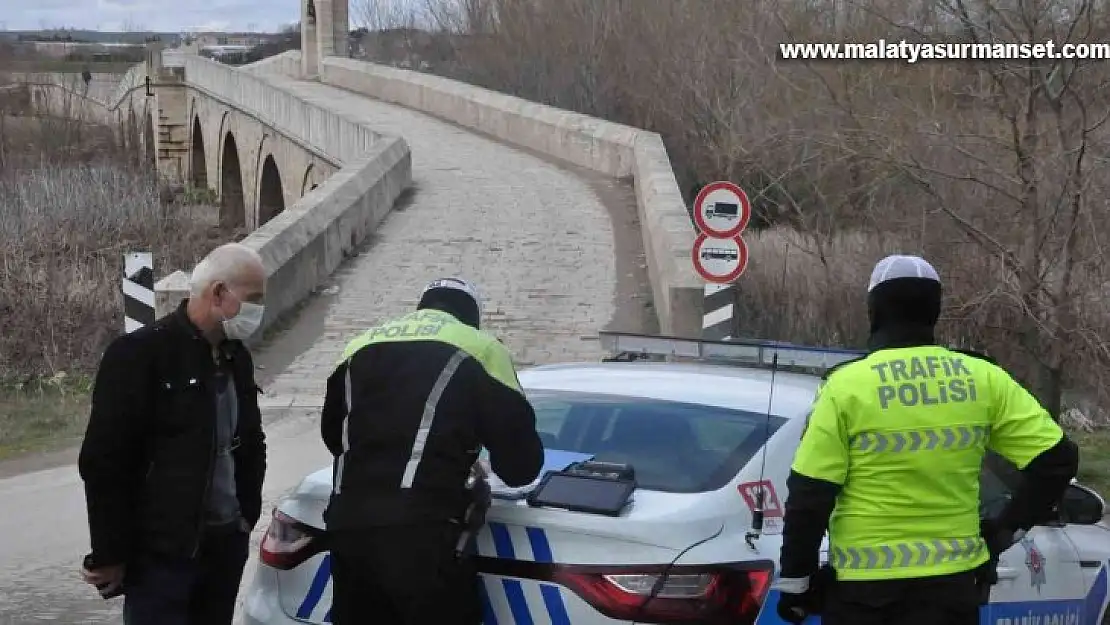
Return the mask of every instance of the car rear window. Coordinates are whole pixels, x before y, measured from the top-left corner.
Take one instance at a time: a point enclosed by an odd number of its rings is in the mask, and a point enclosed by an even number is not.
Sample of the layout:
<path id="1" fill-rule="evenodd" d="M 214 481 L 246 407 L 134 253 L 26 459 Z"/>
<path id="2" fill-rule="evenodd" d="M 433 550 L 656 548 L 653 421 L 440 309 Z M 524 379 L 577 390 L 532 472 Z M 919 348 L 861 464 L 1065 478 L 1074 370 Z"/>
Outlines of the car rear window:
<path id="1" fill-rule="evenodd" d="M 631 397 L 544 391 L 527 393 L 537 415 L 537 427 L 545 448 L 594 454 L 595 460 L 632 464 L 635 470 L 639 487 L 652 490 L 687 493 L 703 492 L 722 488 L 762 447 L 765 440 L 786 421 L 782 417 L 696 404 Z"/>

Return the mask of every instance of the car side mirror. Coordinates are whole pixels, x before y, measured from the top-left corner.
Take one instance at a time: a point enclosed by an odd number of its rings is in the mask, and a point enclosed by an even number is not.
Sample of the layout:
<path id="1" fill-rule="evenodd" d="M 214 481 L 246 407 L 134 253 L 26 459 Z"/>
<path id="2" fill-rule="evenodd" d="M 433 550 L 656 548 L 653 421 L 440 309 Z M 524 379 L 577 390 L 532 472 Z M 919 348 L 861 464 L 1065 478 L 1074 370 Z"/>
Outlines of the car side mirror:
<path id="1" fill-rule="evenodd" d="M 1059 505 L 1060 519 L 1063 523 L 1074 524 L 1094 524 L 1100 522 L 1105 514 L 1105 502 L 1101 496 L 1093 490 L 1079 484 L 1073 483 L 1068 486 Z"/>

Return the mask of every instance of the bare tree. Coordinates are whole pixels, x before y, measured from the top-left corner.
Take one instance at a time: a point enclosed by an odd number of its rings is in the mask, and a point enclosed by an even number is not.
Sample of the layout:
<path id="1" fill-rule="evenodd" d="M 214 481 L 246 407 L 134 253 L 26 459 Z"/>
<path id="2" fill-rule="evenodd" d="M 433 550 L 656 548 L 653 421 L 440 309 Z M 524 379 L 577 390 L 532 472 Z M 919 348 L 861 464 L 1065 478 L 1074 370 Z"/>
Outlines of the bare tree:
<path id="1" fill-rule="evenodd" d="M 445 33 L 480 35 L 492 32 L 495 24 L 495 5 L 501 0 L 426 0 L 425 14 L 430 26 L 436 28 Z"/>
<path id="2" fill-rule="evenodd" d="M 355 0 L 352 4 L 352 12 L 355 24 L 360 27 L 365 28 L 370 32 L 377 32 L 396 29 L 414 28 L 417 21 L 417 10 L 413 3 L 407 0 Z"/>
<path id="3" fill-rule="evenodd" d="M 428 0 L 431 15 L 456 53 L 452 64 L 439 72 L 519 96 L 656 131 L 663 136 L 679 182 L 691 197 L 700 185 L 716 179 L 731 179 L 747 189 L 757 213 L 750 242 L 753 262 L 740 282 L 746 335 L 858 345 L 867 332 L 862 293 L 870 267 L 886 252 L 924 253 L 944 272 L 949 310 L 942 326 L 943 340 L 987 351 L 1013 371 L 1058 415 L 1067 391 L 1107 399 L 1110 278 L 1101 241 L 1110 235 L 1109 181 L 1096 174 L 1110 152 L 1110 131 L 1101 118 L 1110 108 L 1106 84 L 1110 71 L 1101 60 L 1040 58 L 959 60 L 787 61 L 779 56 L 779 44 L 793 42 L 898 42 L 987 46 L 1053 42 L 1057 45 L 1110 41 L 1106 4 L 1083 0 L 766 0 L 746 4 L 728 0 Z"/>
<path id="4" fill-rule="evenodd" d="M 1109 73 L 1101 62 L 1050 57 L 1044 53 L 1045 42 L 1054 40 L 1057 51 L 1099 40 L 1106 15 L 1089 1 L 934 0 L 907 14 L 904 5 L 867 3 L 862 21 L 910 37 L 925 38 L 985 57 L 977 61 L 888 69 L 857 65 L 869 88 L 866 97 L 856 85 L 832 82 L 829 69 L 809 64 L 853 134 L 836 142 L 846 152 L 913 185 L 931 199 L 934 208 L 921 212 L 921 240 L 963 273 L 953 279 L 963 297 L 954 320 L 964 341 L 1016 347 L 1007 362 L 1056 416 L 1061 413 L 1064 390 L 1078 386 L 1100 390 L 1110 354 L 1105 308 L 1091 306 L 1108 283 L 1101 240 L 1107 233 L 1106 181 L 1093 171 L 1093 155 L 1104 153 L 1108 145 L 1106 104 Z M 1042 46 L 1042 52 L 1022 59 L 992 58 L 987 54 L 1012 53 L 1015 45 Z M 889 230 L 907 229 L 910 223 L 886 224 Z M 873 79 L 882 72 L 882 87 Z M 861 103 L 864 98 L 885 108 Z"/>

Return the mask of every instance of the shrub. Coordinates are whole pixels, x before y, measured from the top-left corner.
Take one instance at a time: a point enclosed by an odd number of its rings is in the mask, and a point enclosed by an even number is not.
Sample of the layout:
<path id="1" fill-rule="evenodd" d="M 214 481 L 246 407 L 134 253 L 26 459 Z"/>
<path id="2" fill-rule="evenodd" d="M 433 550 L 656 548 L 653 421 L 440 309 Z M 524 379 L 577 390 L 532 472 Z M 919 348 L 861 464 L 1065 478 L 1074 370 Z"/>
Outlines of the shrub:
<path id="1" fill-rule="evenodd" d="M 158 182 L 153 172 L 136 166 L 133 160 L 108 157 L 88 161 L 71 145 L 61 145 L 44 154 L 21 153 L 26 166 L 0 174 L 0 316 L 0 376 L 28 377 L 66 372 L 93 372 L 105 345 L 123 329 L 121 287 L 123 254 L 134 251 L 152 251 L 157 276 L 161 269 L 189 266 L 220 241 L 220 232 L 191 220 L 175 206 L 160 204 Z"/>
<path id="2" fill-rule="evenodd" d="M 745 238 L 749 248 L 749 268 L 736 284 L 736 314 L 740 336 L 861 349 L 866 347 L 868 328 L 866 289 L 873 264 L 889 253 L 917 252 L 914 243 L 889 236 L 861 231 L 843 232 L 831 237 L 806 234 L 786 226 L 749 234 Z M 938 340 L 952 346 L 985 351 L 1024 381 L 1036 374 L 1026 357 L 1024 347 L 1008 338 L 1025 313 L 1000 290 L 992 290 L 984 286 L 1012 283 L 1016 276 L 985 257 L 962 256 L 959 248 L 935 258 L 944 286 L 945 303 L 938 329 Z M 1066 370 L 1064 403 L 1098 422 L 1110 419 L 1105 388 L 1106 370 L 1102 367 L 1071 366 Z M 1085 295 L 1074 302 L 1078 315 L 1091 323 L 1090 335 L 1079 339 L 1092 341 L 1076 358 L 1076 362 L 1105 362 L 1109 356 L 1097 352 L 1110 334 L 1110 299 L 1106 298 L 1107 287 L 1090 282 Z"/>

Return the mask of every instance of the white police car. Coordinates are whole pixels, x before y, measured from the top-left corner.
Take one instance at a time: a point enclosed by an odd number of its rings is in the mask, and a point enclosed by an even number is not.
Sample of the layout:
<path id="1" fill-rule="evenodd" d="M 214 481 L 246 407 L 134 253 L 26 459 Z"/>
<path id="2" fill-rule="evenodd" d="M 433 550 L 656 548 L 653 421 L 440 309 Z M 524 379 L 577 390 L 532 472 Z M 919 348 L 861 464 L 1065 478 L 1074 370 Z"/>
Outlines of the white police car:
<path id="1" fill-rule="evenodd" d="M 758 624 L 782 623 L 775 614 L 775 591 L 769 591 L 778 558 L 786 477 L 820 376 L 797 371 L 797 366 L 826 367 L 856 355 L 850 352 L 744 343 L 718 343 L 603 333 L 602 340 L 612 352 L 679 356 L 696 362 L 615 362 L 542 366 L 523 371 L 519 378 L 536 410 L 538 426 L 549 455 L 546 469 L 563 469 L 569 462 L 585 458 L 633 466 L 637 484 L 630 502 L 613 515 L 530 504 L 503 490 L 488 514 L 488 525 L 477 540 L 484 581 L 485 625 L 649 623 Z M 1004 625 L 1070 625 L 1110 623 L 1106 613 L 1110 530 L 1101 523 L 1104 503 L 1096 493 L 1073 484 L 1061 508 L 1062 522 L 1036 528 L 1001 557 L 990 605 L 983 607 L 983 622 Z M 310 474 L 277 508 L 261 547 L 261 564 L 245 599 L 246 624 L 328 623 L 331 596 L 328 554 L 324 551 L 322 514 L 331 489 L 331 469 Z M 982 474 L 982 499 L 987 509 L 1004 503 L 1018 473 L 1000 457 L 990 457 Z M 604 508 L 610 495 L 578 486 L 570 490 L 570 498 L 594 493 L 594 508 Z M 763 495 L 763 528 L 753 527 L 753 512 Z M 569 496 L 565 493 L 549 493 L 548 500 Z"/>

